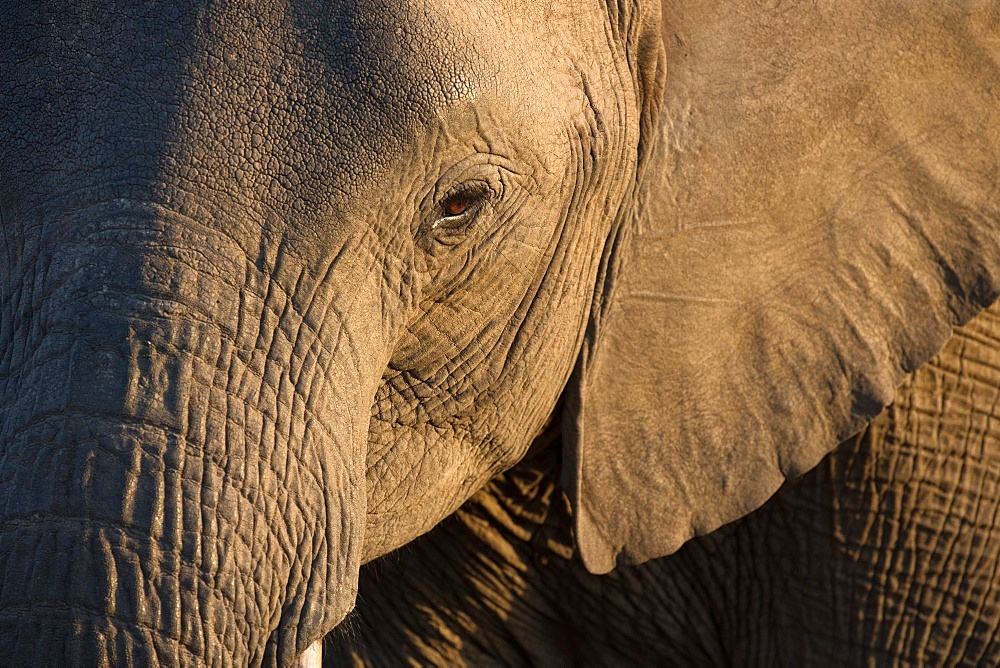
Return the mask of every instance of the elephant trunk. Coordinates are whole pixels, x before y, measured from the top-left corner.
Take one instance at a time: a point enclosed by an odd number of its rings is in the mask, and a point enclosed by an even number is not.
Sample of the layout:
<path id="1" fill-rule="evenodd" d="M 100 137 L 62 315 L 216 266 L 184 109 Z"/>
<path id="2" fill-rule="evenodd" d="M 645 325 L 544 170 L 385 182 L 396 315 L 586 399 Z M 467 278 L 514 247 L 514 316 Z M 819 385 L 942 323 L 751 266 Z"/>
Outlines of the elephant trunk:
<path id="1" fill-rule="evenodd" d="M 244 651 L 259 641 L 251 635 L 265 624 L 253 627 L 235 617 L 236 592 L 260 586 L 233 562 L 238 527 L 228 525 L 240 511 L 239 492 L 222 480 L 213 463 L 170 431 L 145 428 L 102 417 L 52 415 L 40 419 L 4 443 L 0 570 L 5 574 L 0 595 L 0 645 L 14 657 L 62 656 L 60 662 L 100 665 L 196 663 L 221 654 L 245 660 Z M 214 505 L 201 509 L 194 507 L 206 494 L 215 496 Z M 253 616 L 266 623 L 267 611 L 257 610 Z M 198 494 L 193 488 L 196 477 L 202 488 Z M 260 593 L 247 599 L 260 602 Z"/>
<path id="2" fill-rule="evenodd" d="M 364 523 L 363 426 L 358 406 L 367 411 L 367 398 L 348 401 L 349 391 L 326 392 L 344 403 L 338 407 L 308 399 L 300 388 L 339 383 L 360 386 L 354 359 L 337 365 L 311 337 L 317 329 L 289 322 L 297 310 L 278 307 L 266 281 L 221 236 L 196 239 L 190 231 L 166 234 L 154 218 L 78 226 L 58 244 L 42 244 L 31 265 L 14 272 L 0 330 L 0 604 L 0 656 L 20 662 L 96 665 L 291 663 L 344 616 L 353 604 Z"/>

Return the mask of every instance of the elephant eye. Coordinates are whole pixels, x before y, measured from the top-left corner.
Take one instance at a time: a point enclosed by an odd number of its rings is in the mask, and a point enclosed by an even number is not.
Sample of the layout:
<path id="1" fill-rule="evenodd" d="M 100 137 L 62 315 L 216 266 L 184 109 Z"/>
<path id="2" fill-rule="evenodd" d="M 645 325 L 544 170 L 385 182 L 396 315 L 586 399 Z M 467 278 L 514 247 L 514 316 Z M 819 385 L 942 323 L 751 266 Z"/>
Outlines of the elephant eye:
<path id="1" fill-rule="evenodd" d="M 447 198 L 443 204 L 443 211 L 446 217 L 456 217 L 465 213 L 471 205 L 470 198 L 466 195 L 460 194 Z"/>
<path id="2" fill-rule="evenodd" d="M 438 218 L 431 226 L 432 230 L 454 223 L 462 222 L 468 217 L 476 213 L 488 197 L 483 188 L 474 187 L 464 188 L 445 197 L 438 206 Z"/>

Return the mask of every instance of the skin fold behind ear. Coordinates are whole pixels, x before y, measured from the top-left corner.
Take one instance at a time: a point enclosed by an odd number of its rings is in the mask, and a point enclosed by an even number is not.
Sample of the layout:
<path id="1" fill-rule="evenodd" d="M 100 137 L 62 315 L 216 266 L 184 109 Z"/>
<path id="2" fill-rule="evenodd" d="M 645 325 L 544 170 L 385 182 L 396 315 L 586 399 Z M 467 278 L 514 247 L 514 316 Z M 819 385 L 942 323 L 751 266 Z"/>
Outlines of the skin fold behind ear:
<path id="1" fill-rule="evenodd" d="M 939 351 L 956 326 L 996 299 L 1000 274 L 1000 10 L 992 1 L 946 6 L 918 3 L 822 2 L 785 11 L 783 4 L 687 2 L 664 3 L 662 21 L 666 76 L 648 164 L 639 186 L 637 214 L 622 227 L 607 253 L 607 276 L 567 398 L 566 438 L 567 488 L 573 491 L 581 553 L 590 571 L 598 572 L 671 553 L 693 535 L 705 533 L 758 507 L 789 477 L 801 474 L 888 404 L 902 378 Z"/>

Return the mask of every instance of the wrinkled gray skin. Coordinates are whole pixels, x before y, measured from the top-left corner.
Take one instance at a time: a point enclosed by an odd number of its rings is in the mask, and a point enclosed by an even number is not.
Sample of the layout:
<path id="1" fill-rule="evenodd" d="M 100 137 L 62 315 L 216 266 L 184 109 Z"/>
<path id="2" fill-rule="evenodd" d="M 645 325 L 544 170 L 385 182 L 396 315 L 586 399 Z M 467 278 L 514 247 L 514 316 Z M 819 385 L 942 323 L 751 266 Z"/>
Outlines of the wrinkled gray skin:
<path id="1" fill-rule="evenodd" d="M 948 665 L 993 666 L 1000 664 L 1000 303 L 996 304 L 953 337 L 943 352 L 905 382 L 894 403 L 860 436 L 841 445 L 814 470 L 785 486 L 757 512 L 687 544 L 676 554 L 601 576 L 588 574 L 574 551 L 570 503 L 558 485 L 559 451 L 543 447 L 552 433 L 539 440 L 537 452 L 494 481 L 432 532 L 398 551 L 362 568 L 357 608 L 325 643 L 328 665 L 430 665 L 773 666 Z"/>
<path id="2" fill-rule="evenodd" d="M 996 4 L 832 3 L 790 9 L 785 3 L 448 1 L 230 3 L 188 0 L 168 3 L 2 3 L 0 29 L 0 664 L 289 664 L 339 624 L 355 604 L 360 566 L 423 535 L 525 455 L 546 424 L 557 430 L 519 470 L 542 466 L 572 505 L 574 578 L 661 557 L 762 505 L 785 480 L 809 469 L 890 403 L 897 386 L 1000 293 L 1000 84 Z M 976 659 L 995 610 L 962 596 L 966 580 L 922 571 L 922 560 L 890 559 L 886 581 L 930 583 L 942 615 L 961 620 L 953 652 Z M 983 447 L 941 468 L 914 467 L 916 508 L 941 515 L 936 489 L 950 490 L 972 472 L 961 502 L 977 509 L 995 497 Z M 970 402 L 944 428 L 914 434 L 913 446 L 936 453 L 990 419 Z M 833 561 L 817 596 L 842 618 L 881 614 L 880 600 L 831 599 L 839 572 Z M 696 607 L 728 603 L 707 556 L 684 597 Z M 929 643 L 902 613 L 874 653 L 908 655 L 897 635 Z M 992 558 L 988 542 L 951 543 L 970 573 Z M 782 643 L 781 625 L 761 624 L 745 640 L 768 648 Z M 990 357 L 959 346 L 957 368 L 975 375 Z M 882 527 L 878 505 L 865 502 L 853 527 Z M 863 479 L 834 466 L 829 489 L 849 490 Z M 760 620 L 764 594 L 748 597 L 746 615 Z M 735 540 L 729 528 L 690 547 Z M 501 477 L 484 492 L 508 502 Z M 791 525 L 772 540 L 801 544 Z M 571 634 L 560 653 L 581 649 Z"/>

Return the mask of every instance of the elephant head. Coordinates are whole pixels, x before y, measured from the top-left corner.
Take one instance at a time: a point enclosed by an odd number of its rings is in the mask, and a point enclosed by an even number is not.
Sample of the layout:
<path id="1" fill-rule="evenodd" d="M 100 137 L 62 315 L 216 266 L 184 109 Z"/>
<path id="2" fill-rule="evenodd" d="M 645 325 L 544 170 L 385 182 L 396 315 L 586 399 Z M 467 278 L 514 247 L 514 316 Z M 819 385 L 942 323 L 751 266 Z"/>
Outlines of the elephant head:
<path id="1" fill-rule="evenodd" d="M 0 655 L 92 663 L 290 663 L 343 618 L 353 604 L 359 566 L 429 530 L 496 474 L 517 463 L 546 422 L 561 419 L 581 557 L 594 572 L 660 555 L 754 508 L 889 402 L 897 382 L 942 346 L 949 331 L 997 297 L 1000 262 L 998 76 L 992 6 L 923 10 L 890 2 L 857 8 L 838 3 L 785 14 L 770 6 L 640 2 L 205 2 L 94 3 L 82 1 L 36 5 L 5 3 L 0 52 L 0 226 Z"/>

